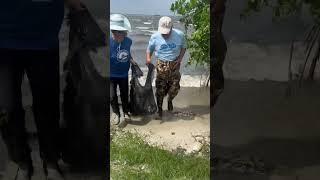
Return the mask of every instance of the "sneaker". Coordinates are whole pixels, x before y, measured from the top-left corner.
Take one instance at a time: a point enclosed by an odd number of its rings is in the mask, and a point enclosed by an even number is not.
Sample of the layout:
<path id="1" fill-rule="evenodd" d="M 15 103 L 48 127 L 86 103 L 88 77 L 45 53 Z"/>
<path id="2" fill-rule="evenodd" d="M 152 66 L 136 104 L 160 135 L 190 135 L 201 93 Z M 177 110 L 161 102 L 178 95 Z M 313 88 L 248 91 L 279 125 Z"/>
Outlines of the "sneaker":
<path id="1" fill-rule="evenodd" d="M 112 118 L 112 123 L 115 125 L 119 125 L 121 121 L 120 116 L 120 115 L 113 113 L 112 116 L 111 120 Z"/>
<path id="2" fill-rule="evenodd" d="M 124 121 L 125 123 L 125 117 L 124 116 L 120 116 L 119 119 L 120 119 L 118 124 L 116 125 L 118 125 L 122 124 L 122 126 Z"/>
<path id="3" fill-rule="evenodd" d="M 65 180 L 65 179 L 62 174 L 60 170 L 58 165 L 54 165 L 52 166 L 47 166 L 46 171 L 46 180 Z"/>
<path id="4" fill-rule="evenodd" d="M 130 122 L 131 121 L 131 117 L 129 113 L 124 113 L 124 119 L 126 122 Z"/>
<path id="5" fill-rule="evenodd" d="M 168 111 L 172 112 L 173 110 L 173 105 L 172 101 L 168 101 Z"/>
<path id="6" fill-rule="evenodd" d="M 155 118 L 158 120 L 162 120 L 162 109 L 159 109 L 158 112 L 158 116 Z"/>

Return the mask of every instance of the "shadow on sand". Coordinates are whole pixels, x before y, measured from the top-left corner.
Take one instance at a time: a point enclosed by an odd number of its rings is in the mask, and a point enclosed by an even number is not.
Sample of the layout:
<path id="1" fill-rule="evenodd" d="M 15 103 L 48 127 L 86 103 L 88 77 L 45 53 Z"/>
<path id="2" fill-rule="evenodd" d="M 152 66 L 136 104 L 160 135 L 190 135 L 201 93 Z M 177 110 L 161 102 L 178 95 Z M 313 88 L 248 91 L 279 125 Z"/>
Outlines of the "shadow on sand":
<path id="1" fill-rule="evenodd" d="M 152 121 L 153 120 L 158 121 L 161 123 L 160 124 L 169 122 L 173 122 L 181 120 L 190 121 L 195 120 L 195 117 L 202 117 L 202 116 L 210 113 L 210 109 L 208 106 L 200 105 L 192 105 L 185 108 L 176 108 L 171 112 L 164 110 L 162 120 L 158 119 L 156 114 L 152 115 L 144 116 L 133 116 L 131 117 L 131 121 L 127 122 L 126 121 L 120 124 L 119 126 L 120 128 L 124 128 L 129 124 L 138 126 L 142 126 L 146 125 Z"/>

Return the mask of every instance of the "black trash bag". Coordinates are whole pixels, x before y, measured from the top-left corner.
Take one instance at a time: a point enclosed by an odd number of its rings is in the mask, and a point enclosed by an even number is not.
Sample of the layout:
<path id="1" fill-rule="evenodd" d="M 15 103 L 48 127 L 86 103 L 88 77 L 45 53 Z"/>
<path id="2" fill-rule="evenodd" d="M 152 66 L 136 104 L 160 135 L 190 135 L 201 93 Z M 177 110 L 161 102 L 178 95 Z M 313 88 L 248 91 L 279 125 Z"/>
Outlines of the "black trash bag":
<path id="1" fill-rule="evenodd" d="M 88 10 L 84 10 L 76 13 L 69 14 L 69 23 L 70 27 L 69 36 L 69 50 L 67 58 L 64 64 L 65 81 L 66 85 L 63 91 L 63 103 L 62 107 L 63 115 L 62 142 L 61 147 L 62 155 L 62 159 L 74 167 L 89 169 L 91 168 L 104 167 L 106 160 L 107 148 L 105 143 L 106 139 L 107 119 L 106 115 L 108 111 L 107 100 L 109 90 L 106 84 L 107 79 L 97 71 L 89 53 L 96 50 L 97 48 L 106 46 L 106 38 L 105 34 L 97 24 L 90 14 Z"/>
<path id="2" fill-rule="evenodd" d="M 131 64 L 132 76 L 138 77 L 138 78 L 142 76 L 143 76 L 143 72 L 142 71 L 138 65 L 139 64 Z"/>
<path id="3" fill-rule="evenodd" d="M 138 78 L 139 78 L 142 72 L 138 66 L 136 65 L 131 66 L 132 74 L 132 78 L 130 82 L 131 85 L 130 90 L 130 106 L 131 114 L 134 115 L 149 115 L 153 114 L 157 112 L 157 104 L 156 104 L 153 92 L 152 85 L 152 80 L 153 76 L 154 66 L 153 64 L 149 64 L 148 67 L 148 72 L 146 81 L 144 86 L 141 85 Z"/>

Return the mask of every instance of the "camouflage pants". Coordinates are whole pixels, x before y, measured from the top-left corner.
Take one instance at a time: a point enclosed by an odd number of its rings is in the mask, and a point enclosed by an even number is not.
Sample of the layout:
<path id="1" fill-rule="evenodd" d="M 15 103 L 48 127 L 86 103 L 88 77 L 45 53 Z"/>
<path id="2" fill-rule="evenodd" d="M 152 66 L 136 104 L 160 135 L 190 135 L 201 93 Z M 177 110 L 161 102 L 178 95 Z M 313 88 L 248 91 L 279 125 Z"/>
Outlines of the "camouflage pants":
<path id="1" fill-rule="evenodd" d="M 180 89 L 180 84 L 181 75 L 179 71 L 179 67 L 175 68 L 176 62 L 166 62 L 159 60 L 157 62 L 157 68 L 156 87 L 156 95 L 158 108 L 162 108 L 162 103 L 165 96 L 168 95 L 168 101 L 172 101 L 174 98 L 178 93 Z"/>

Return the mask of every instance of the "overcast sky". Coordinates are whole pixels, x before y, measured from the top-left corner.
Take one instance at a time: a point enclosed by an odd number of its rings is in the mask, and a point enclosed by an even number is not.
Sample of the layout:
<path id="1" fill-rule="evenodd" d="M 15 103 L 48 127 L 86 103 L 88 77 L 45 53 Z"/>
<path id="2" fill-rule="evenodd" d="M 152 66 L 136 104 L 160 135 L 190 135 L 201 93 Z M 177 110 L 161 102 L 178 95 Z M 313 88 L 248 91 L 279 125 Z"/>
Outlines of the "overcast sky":
<path id="1" fill-rule="evenodd" d="M 111 0 L 110 3 L 110 12 L 113 13 L 135 14 L 158 15 L 174 15 L 170 10 L 171 4 L 176 0 Z"/>

